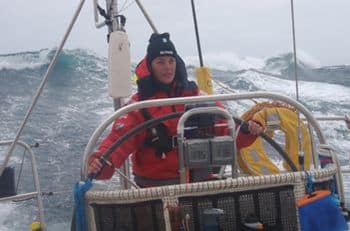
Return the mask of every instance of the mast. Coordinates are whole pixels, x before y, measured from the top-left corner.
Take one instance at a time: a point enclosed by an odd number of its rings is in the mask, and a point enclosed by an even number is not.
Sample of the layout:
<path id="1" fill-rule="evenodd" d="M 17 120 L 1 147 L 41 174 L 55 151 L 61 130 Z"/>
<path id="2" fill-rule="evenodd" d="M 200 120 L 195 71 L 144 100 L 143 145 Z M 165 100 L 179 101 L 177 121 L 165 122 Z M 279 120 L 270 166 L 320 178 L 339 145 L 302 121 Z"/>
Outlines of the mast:
<path id="1" fill-rule="evenodd" d="M 94 0 L 94 6 L 95 24 L 96 28 L 100 28 L 106 25 L 108 28 L 107 40 L 108 44 L 108 93 L 112 98 L 115 111 L 123 105 L 123 99 L 131 95 L 131 62 L 129 42 L 125 28 L 126 18 L 118 13 L 118 0 L 106 0 L 106 11 L 99 6 L 96 0 Z M 129 164 L 127 160 L 121 168 L 122 174 L 130 178 Z M 129 181 L 124 180 L 120 183 L 124 189 L 131 188 Z M 106 19 L 102 22 L 99 22 L 98 13 Z"/>
<path id="2" fill-rule="evenodd" d="M 129 42 L 125 28 L 126 18 L 118 12 L 118 0 L 106 0 L 106 11 L 98 5 L 98 0 L 94 0 L 94 8 L 95 24 L 96 28 L 100 28 L 106 25 L 108 28 L 107 42 L 109 47 L 108 52 L 108 91 L 113 100 L 114 109 L 115 111 L 123 106 L 124 98 L 129 97 L 131 94 L 132 85 L 131 76 L 131 62 Z M 127 160 L 121 168 L 122 175 L 126 176 L 121 183 L 123 188 L 126 189 L 131 187 L 130 183 L 124 179 L 130 178 L 129 163 Z M 158 33 L 156 28 L 140 1 L 136 0 L 136 2 L 154 32 Z M 101 22 L 99 20 L 99 14 L 105 18 L 105 20 Z"/>

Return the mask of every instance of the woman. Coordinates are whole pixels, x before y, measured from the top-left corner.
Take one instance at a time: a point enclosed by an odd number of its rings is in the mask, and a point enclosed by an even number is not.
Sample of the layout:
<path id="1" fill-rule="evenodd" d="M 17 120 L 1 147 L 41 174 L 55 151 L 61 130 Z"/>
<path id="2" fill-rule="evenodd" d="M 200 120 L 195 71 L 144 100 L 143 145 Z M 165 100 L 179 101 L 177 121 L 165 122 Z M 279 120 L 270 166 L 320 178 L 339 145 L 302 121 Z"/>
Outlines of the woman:
<path id="1" fill-rule="evenodd" d="M 132 165 L 135 182 L 141 187 L 145 187 L 174 184 L 179 183 L 178 160 L 178 150 L 172 146 L 172 137 L 176 135 L 176 131 L 178 118 L 165 121 L 155 128 L 157 135 L 152 135 L 150 131 L 143 131 L 129 139 L 112 153 L 109 160 L 113 166 L 107 166 L 102 169 L 102 165 L 97 157 L 101 156 L 117 139 L 137 125 L 142 123 L 147 120 L 163 116 L 175 112 L 181 112 L 185 110 L 184 105 L 171 105 L 165 106 L 148 108 L 144 110 L 133 111 L 116 120 L 110 133 L 102 142 L 98 149 L 90 158 L 88 170 L 88 174 L 97 174 L 101 169 L 101 173 L 95 178 L 100 179 L 107 179 L 112 176 L 115 168 L 119 168 L 132 153 Z M 199 95 L 199 90 L 196 84 L 192 81 L 188 81 L 187 74 L 184 62 L 178 55 L 168 33 L 162 34 L 152 34 L 149 43 L 146 56 L 137 67 L 135 72 L 138 77 L 138 92 L 131 97 L 132 101 L 137 101 L 149 99 L 159 99 L 173 97 L 178 97 L 195 96 Z M 251 134 L 246 134 L 240 133 L 237 139 L 237 147 L 240 148 L 251 144 L 255 139 L 255 135 L 262 131 L 261 125 L 249 120 L 249 129 Z"/>

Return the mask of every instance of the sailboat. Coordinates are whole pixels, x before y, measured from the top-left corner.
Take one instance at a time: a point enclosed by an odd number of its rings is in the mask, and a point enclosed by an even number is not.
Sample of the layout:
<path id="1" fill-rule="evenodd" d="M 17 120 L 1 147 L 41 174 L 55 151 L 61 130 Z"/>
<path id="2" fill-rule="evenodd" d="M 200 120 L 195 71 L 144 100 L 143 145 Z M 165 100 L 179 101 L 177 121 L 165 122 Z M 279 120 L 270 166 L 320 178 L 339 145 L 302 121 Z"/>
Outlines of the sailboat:
<path id="1" fill-rule="evenodd" d="M 212 80 L 209 71 L 203 65 L 197 70 L 198 84 L 202 90 L 209 94 L 202 96 L 141 101 L 122 107 L 122 98 L 127 97 L 131 92 L 129 43 L 124 26 L 124 18 L 118 14 L 116 1 L 107 1 L 107 12 L 103 10 L 94 0 L 96 26 L 109 25 L 109 93 L 115 99 L 116 111 L 98 126 L 90 138 L 84 152 L 81 170 L 81 182 L 77 183 L 76 192 L 75 217 L 72 223 L 72 229 L 83 230 L 255 230 L 306 230 L 312 221 L 326 221 L 330 219 L 338 221 L 332 224 L 339 230 L 343 230 L 346 225 L 343 215 L 348 216 L 345 206 L 345 196 L 342 170 L 336 153 L 326 139 L 319 122 L 321 120 L 342 120 L 350 124 L 348 116 L 332 118 L 327 117 L 317 118 L 299 101 L 287 96 L 270 92 L 227 93 L 218 95 L 212 94 Z M 180 114 L 166 116 L 149 120 L 143 124 L 138 125 L 115 143 L 113 148 L 117 148 L 129 137 L 144 129 L 154 126 L 167 119 L 179 117 L 178 127 L 176 139 L 179 150 L 179 166 L 180 184 L 146 188 L 140 188 L 133 183 L 128 161 L 122 169 L 116 169 L 114 181 L 120 186 L 116 189 L 111 189 L 105 185 L 91 186 L 94 182 L 93 177 L 87 175 L 87 167 L 89 158 L 100 138 L 113 121 L 131 111 L 151 107 L 177 104 L 198 105 Z M 0 142 L 0 144 L 10 146 L 1 167 L 1 184 L 6 188 L 0 201 L 17 201 L 35 197 L 38 201 L 39 221 L 31 225 L 32 230 L 51 230 L 45 224 L 44 211 L 40 180 L 36 170 L 37 166 L 31 146 L 19 140 L 19 136 L 32 109 L 31 107 L 14 140 Z M 14 191 L 13 170 L 6 165 L 16 145 L 24 147 L 31 155 L 35 191 L 17 195 Z M 226 136 L 195 138 L 186 137 L 187 123 L 191 117 L 210 114 L 226 119 L 229 132 Z M 258 120 L 266 128 L 266 132 L 259 137 L 254 144 L 243 150 L 236 150 L 236 140 L 237 127 L 244 127 L 244 121 L 250 119 Z M 227 110 L 213 106 L 211 103 L 218 101 L 228 104 L 244 100 L 254 102 L 254 106 L 250 108 L 239 119 Z M 189 182 L 188 171 L 198 168 L 216 168 L 215 179 L 199 182 Z M 82 1 L 70 27 L 55 54 L 42 81 L 41 90 L 45 83 L 84 1 Z M 136 1 L 154 31 L 158 32 L 140 1 Z M 271 159 L 270 151 L 282 160 L 277 164 Z M 324 210 L 334 212 L 334 216 L 327 217 Z M 103 15 L 106 19 L 99 23 L 98 14 Z M 39 94 L 38 92 L 31 106 L 34 106 Z M 102 157 L 107 159 L 111 150 Z M 265 149 L 266 144 L 271 145 Z"/>

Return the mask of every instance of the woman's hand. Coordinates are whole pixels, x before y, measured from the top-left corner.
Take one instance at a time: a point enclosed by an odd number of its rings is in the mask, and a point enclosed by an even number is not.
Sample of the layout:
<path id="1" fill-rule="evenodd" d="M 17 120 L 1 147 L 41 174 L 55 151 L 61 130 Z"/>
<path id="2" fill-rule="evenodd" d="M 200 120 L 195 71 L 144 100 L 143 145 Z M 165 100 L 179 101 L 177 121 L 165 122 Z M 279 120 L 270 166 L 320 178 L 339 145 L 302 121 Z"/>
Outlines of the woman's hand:
<path id="1" fill-rule="evenodd" d="M 97 158 L 94 159 L 94 160 L 90 162 L 88 167 L 87 174 L 90 175 L 95 175 L 100 172 L 103 166 L 99 159 Z"/>
<path id="2" fill-rule="evenodd" d="M 254 120 L 249 120 L 248 123 L 248 128 L 250 133 L 257 136 L 258 135 L 264 131 L 263 127 L 258 123 L 253 121 Z"/>

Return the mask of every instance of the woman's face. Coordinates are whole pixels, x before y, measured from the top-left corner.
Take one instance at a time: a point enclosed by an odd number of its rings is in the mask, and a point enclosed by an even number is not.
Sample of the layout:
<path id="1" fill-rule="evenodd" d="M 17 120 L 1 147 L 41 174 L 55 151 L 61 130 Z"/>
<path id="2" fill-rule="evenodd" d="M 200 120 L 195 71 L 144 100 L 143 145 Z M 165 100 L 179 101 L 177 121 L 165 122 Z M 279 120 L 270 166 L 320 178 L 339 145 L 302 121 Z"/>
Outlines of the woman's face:
<path id="1" fill-rule="evenodd" d="M 164 84 L 171 84 L 175 77 L 176 63 L 176 59 L 172 56 L 161 56 L 154 59 L 151 64 L 152 72 L 155 78 L 159 81 Z"/>

